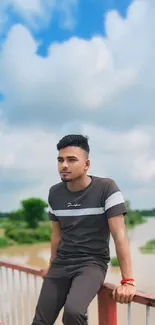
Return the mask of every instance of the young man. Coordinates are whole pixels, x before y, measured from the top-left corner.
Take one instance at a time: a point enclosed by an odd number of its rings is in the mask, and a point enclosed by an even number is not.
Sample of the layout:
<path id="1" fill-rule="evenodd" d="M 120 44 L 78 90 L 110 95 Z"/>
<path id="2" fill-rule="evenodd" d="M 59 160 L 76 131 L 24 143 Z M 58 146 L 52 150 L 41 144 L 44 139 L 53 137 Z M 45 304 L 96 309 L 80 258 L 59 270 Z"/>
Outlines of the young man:
<path id="1" fill-rule="evenodd" d="M 58 153 L 58 168 L 61 178 L 61 182 L 51 187 L 49 193 L 49 216 L 52 222 L 51 255 L 49 266 L 47 270 L 43 270 L 42 274 L 44 281 L 36 309 L 35 316 L 32 325 L 53 325 L 62 307 L 64 306 L 63 321 L 64 325 L 87 325 L 87 309 L 91 301 L 96 295 L 104 282 L 110 258 L 109 253 L 109 238 L 111 233 L 114 239 L 117 255 L 119 260 L 122 277 L 123 282 L 113 291 L 113 298 L 122 303 L 126 303 L 131 302 L 136 292 L 132 272 L 129 248 L 124 221 L 124 214 L 127 213 L 123 197 L 116 183 L 111 179 L 86 175 L 90 165 L 88 139 L 80 135 L 67 135 L 59 141 L 57 145 Z"/>

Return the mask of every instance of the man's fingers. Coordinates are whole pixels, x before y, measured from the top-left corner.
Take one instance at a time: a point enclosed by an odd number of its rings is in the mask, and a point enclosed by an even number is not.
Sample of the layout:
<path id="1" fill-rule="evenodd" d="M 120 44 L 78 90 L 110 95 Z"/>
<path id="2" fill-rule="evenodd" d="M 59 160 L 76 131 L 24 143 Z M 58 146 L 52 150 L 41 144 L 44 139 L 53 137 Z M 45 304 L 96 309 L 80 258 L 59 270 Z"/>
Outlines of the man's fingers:
<path id="1" fill-rule="evenodd" d="M 112 296 L 113 300 L 116 300 L 116 288 L 115 288 L 112 293 Z"/>
<path id="2" fill-rule="evenodd" d="M 126 286 L 119 286 L 121 287 L 117 287 L 113 290 L 112 295 L 113 300 L 114 300 L 122 304 L 124 303 L 128 304 L 129 303 L 133 300 L 134 296 L 135 295 L 130 292 L 132 291 Z"/>
<path id="3" fill-rule="evenodd" d="M 129 295 L 129 297 L 128 302 L 132 302 L 132 301 L 134 297 L 134 295 Z"/>
<path id="4" fill-rule="evenodd" d="M 122 304 L 123 304 L 125 300 L 125 296 L 124 293 L 118 292 L 117 291 L 116 300 L 116 301 Z"/>
<path id="5" fill-rule="evenodd" d="M 123 299 L 123 294 L 120 287 L 116 288 L 116 295 L 115 293 L 116 300 L 117 302 L 122 303 Z"/>
<path id="6" fill-rule="evenodd" d="M 126 304 L 130 302 L 131 295 L 130 297 L 130 295 L 126 295 L 125 300 L 124 298 L 124 303 L 126 303 Z"/>

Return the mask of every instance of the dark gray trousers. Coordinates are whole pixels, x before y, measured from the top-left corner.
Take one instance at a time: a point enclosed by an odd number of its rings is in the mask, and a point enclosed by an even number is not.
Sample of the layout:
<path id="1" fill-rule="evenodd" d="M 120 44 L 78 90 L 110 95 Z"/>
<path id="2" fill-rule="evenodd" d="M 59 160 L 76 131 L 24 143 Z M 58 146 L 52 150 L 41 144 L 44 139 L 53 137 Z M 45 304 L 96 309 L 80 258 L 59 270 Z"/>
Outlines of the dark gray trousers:
<path id="1" fill-rule="evenodd" d="M 87 325 L 87 309 L 89 305 L 98 292 L 105 278 L 106 272 L 99 267 L 94 265 L 95 266 L 86 266 L 78 270 L 72 278 L 66 277 L 57 278 L 53 276 L 49 272 L 48 276 L 44 279 L 38 302 L 36 308 L 35 315 L 33 321 L 31 325 L 53 325 L 55 322 L 62 307 L 64 307 L 63 320 L 63 325 Z"/>

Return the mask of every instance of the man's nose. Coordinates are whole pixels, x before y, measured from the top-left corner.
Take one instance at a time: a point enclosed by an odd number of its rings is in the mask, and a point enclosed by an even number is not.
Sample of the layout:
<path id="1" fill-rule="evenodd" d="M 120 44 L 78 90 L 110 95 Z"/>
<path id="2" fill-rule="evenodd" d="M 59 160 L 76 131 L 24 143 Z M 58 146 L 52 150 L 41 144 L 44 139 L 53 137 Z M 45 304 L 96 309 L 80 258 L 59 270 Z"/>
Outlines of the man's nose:
<path id="1" fill-rule="evenodd" d="M 62 164 L 62 168 L 65 169 L 69 168 L 68 167 L 68 165 L 67 161 L 64 160 Z"/>

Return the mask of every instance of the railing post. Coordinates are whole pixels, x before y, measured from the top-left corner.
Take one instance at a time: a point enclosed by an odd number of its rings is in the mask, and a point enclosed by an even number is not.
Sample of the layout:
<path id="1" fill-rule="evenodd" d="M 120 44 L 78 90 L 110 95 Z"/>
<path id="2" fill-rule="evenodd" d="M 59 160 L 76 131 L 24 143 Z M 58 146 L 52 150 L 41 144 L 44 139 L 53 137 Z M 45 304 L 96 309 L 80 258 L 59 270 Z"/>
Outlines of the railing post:
<path id="1" fill-rule="evenodd" d="M 98 315 L 99 325 L 117 325 L 117 305 L 110 295 L 110 290 L 107 288 L 103 286 L 100 290 L 98 294 Z"/>

